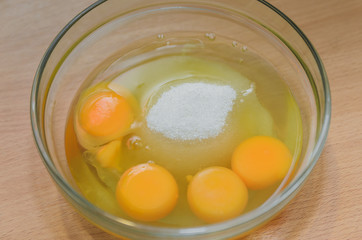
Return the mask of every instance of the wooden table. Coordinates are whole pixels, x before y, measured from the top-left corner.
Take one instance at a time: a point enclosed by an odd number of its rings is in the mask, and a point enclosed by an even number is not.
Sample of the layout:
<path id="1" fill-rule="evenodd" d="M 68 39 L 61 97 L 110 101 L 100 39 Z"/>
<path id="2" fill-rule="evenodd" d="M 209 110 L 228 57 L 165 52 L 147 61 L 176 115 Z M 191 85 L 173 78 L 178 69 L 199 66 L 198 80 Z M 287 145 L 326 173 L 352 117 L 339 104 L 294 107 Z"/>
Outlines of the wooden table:
<path id="1" fill-rule="evenodd" d="M 362 70 L 362 0 L 357 0 L 270 0 L 270 2 L 287 14 L 306 34 L 315 46 L 324 62 L 331 85 L 333 108 L 332 122 L 327 142 L 321 158 L 303 189 L 279 216 L 260 229 L 248 236 L 247 240 L 276 239 L 362 239 Z M 30 91 L 36 69 L 44 52 L 54 37 L 73 16 L 93 2 L 89 0 L 32 0 L 0 0 L 0 197 L 0 239 L 80 239 L 85 240 L 116 239 L 87 222 L 67 203 L 57 190 L 41 161 L 33 140 L 29 117 L 29 103 Z"/>

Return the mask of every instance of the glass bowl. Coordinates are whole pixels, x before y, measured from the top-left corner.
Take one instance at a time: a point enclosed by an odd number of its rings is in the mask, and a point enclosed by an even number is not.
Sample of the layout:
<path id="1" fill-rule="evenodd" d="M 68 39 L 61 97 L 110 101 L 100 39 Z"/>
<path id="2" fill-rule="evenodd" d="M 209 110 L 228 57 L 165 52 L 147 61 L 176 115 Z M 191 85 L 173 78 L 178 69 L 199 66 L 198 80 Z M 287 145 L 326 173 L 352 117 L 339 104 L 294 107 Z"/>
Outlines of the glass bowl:
<path id="1" fill-rule="evenodd" d="M 181 1 L 167 0 L 108 0 L 94 3 L 69 22 L 53 41 L 42 59 L 36 74 L 31 94 L 31 120 L 34 137 L 45 166 L 59 189 L 65 197 L 86 219 L 108 232 L 114 235 L 130 239 L 223 239 L 236 238 L 246 234 L 272 218 L 294 197 L 305 181 L 319 158 L 327 136 L 330 122 L 331 106 L 328 80 L 320 58 L 310 42 L 300 29 L 285 15 L 266 1 L 242 0 L 185 0 Z M 90 83 L 85 82 L 86 77 L 96 73 L 102 77 L 97 70 L 103 64 L 108 64 L 105 59 L 119 60 L 128 55 L 137 53 L 137 48 L 147 46 L 149 37 L 162 40 L 165 36 L 186 33 L 185 32 L 204 35 L 211 40 L 223 36 L 229 39 L 235 45 L 239 43 L 252 49 L 273 65 L 289 87 L 297 102 L 302 115 L 303 137 L 303 144 L 297 171 L 284 187 L 280 187 L 265 203 L 256 209 L 241 216 L 224 222 L 197 227 L 181 228 L 158 227 L 131 221 L 114 216 L 96 207 L 81 195 L 68 169 L 65 151 L 64 141 L 67 118 L 73 100 L 81 88 Z M 100 80 L 95 77 L 94 81 Z"/>

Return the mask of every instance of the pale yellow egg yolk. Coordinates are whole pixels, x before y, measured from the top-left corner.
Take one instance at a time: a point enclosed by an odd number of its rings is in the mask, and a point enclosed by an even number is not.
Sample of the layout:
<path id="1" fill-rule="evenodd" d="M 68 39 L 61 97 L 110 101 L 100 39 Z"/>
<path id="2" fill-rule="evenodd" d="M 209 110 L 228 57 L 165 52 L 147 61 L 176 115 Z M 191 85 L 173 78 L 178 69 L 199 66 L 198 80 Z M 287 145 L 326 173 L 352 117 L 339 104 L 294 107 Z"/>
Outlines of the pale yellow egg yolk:
<path id="1" fill-rule="evenodd" d="M 97 152 L 96 153 L 96 158 L 101 167 L 106 168 L 116 168 L 116 170 L 119 166 L 119 161 L 121 158 L 122 144 L 121 140 L 115 140 L 111 142 L 110 142 L 103 146 L 99 148 Z"/>

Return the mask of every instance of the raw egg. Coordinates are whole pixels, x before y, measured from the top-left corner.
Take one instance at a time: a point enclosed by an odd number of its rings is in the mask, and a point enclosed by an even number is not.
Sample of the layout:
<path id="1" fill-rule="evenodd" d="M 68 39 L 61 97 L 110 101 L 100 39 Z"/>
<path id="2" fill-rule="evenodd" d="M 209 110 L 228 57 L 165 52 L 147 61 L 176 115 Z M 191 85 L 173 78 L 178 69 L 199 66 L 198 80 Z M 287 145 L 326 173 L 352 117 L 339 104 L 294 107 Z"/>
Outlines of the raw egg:
<path id="1" fill-rule="evenodd" d="M 119 94 L 107 88 L 105 84 L 100 84 L 92 87 L 83 92 L 76 107 L 75 122 L 75 126 L 76 134 L 80 144 L 87 149 L 90 149 L 116 139 L 120 139 L 129 130 L 134 118 L 134 113 L 128 97 Z"/>
<path id="2" fill-rule="evenodd" d="M 105 91 L 103 92 L 95 93 L 87 99 L 81 108 L 79 112 L 79 122 L 81 127 L 87 132 L 92 135 L 101 137 L 108 136 L 117 132 L 124 132 L 130 125 L 132 121 L 132 111 L 130 106 L 127 102 L 125 98 L 111 91 Z"/>
<path id="3" fill-rule="evenodd" d="M 99 148 L 96 154 L 96 158 L 101 167 L 106 168 L 114 168 L 118 169 L 119 167 L 119 161 L 121 158 L 121 152 L 122 144 L 120 140 L 114 140 Z"/>
<path id="4" fill-rule="evenodd" d="M 178 196 L 178 186 L 173 176 L 164 168 L 158 165 L 151 163 L 137 165 L 127 170 L 122 176 L 117 184 L 116 195 L 117 200 L 122 209 L 132 218 L 142 221 L 156 221 L 165 217 L 173 210 L 177 202 Z"/>
<path id="5" fill-rule="evenodd" d="M 232 170 L 237 173 L 249 188 L 255 190 L 263 189 L 280 181 L 285 177 L 292 162 L 292 156 L 289 150 L 285 144 L 279 140 L 275 138 L 267 136 L 255 136 L 244 141 L 236 148 L 232 156 Z"/>
<path id="6" fill-rule="evenodd" d="M 190 207 L 196 216 L 208 223 L 220 222 L 240 215 L 246 206 L 248 199 L 248 191 L 245 185 L 238 175 L 229 169 L 224 167 L 209 167 L 199 172 L 192 178 L 187 190 L 187 199 Z"/>

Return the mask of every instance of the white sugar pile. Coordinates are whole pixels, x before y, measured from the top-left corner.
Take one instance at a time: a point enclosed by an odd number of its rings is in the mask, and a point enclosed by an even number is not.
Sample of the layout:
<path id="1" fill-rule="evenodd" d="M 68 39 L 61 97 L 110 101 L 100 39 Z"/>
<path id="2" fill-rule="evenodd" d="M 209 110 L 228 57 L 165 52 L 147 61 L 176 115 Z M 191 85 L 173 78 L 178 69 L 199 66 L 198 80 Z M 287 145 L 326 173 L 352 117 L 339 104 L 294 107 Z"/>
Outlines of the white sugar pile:
<path id="1" fill-rule="evenodd" d="M 169 90 L 163 93 L 156 103 L 152 107 L 149 112 L 146 119 L 148 128 L 154 131 L 158 132 L 171 139 L 180 140 L 188 140 L 205 139 L 219 135 L 223 130 L 228 112 L 232 111 L 233 103 L 236 97 L 236 93 L 234 89 L 229 86 L 224 86 L 205 83 L 185 83 L 173 87 Z"/>

